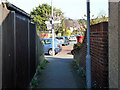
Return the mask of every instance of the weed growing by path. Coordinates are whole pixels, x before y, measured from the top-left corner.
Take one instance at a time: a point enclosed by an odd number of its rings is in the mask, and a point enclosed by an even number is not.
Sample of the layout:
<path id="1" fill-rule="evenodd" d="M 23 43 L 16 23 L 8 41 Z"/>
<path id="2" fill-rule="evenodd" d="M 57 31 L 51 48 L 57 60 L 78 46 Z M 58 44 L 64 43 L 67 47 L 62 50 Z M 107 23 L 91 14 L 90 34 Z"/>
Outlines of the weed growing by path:
<path id="1" fill-rule="evenodd" d="M 72 61 L 72 66 L 74 71 L 77 71 L 79 68 L 77 64 L 77 61 L 75 60 Z"/>
<path id="2" fill-rule="evenodd" d="M 32 88 L 36 88 L 38 85 L 40 81 L 40 79 L 39 75 L 43 74 L 42 73 L 44 68 L 45 68 L 45 64 L 49 63 L 49 61 L 45 59 L 44 59 L 42 63 L 38 65 L 37 70 L 36 68 L 36 72 L 32 80 L 30 87 Z"/>
<path id="3" fill-rule="evenodd" d="M 86 75 L 85 71 L 83 67 L 79 67 L 77 61 L 78 60 L 73 60 L 72 65 L 74 71 L 77 71 L 80 76 L 85 78 L 86 76 Z"/>

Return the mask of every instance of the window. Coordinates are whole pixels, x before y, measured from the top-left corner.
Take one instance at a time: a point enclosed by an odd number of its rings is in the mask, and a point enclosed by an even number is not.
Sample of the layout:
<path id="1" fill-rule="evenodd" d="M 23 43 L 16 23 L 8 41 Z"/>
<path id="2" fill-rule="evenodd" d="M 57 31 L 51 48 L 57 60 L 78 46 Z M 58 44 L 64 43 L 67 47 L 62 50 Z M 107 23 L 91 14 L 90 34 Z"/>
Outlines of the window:
<path id="1" fill-rule="evenodd" d="M 51 44 L 51 41 L 49 40 L 45 40 L 45 44 Z"/>
<path id="2" fill-rule="evenodd" d="M 65 38 L 66 40 L 70 40 L 66 37 Z"/>
<path id="3" fill-rule="evenodd" d="M 61 39 L 63 39 L 63 37 L 55 37 L 60 40 Z"/>

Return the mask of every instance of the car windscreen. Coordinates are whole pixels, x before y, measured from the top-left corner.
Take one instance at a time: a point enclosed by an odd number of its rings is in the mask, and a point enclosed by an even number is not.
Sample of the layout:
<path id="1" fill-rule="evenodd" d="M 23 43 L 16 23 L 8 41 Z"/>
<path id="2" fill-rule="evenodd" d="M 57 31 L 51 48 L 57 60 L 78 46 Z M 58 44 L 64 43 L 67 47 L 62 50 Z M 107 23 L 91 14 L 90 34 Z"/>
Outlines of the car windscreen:
<path id="1" fill-rule="evenodd" d="M 45 44 L 51 44 L 51 42 L 48 38 L 48 40 L 44 40 L 45 42 Z"/>
<path id="2" fill-rule="evenodd" d="M 70 40 L 66 37 L 65 38 L 66 40 Z"/>
<path id="3" fill-rule="evenodd" d="M 70 36 L 71 38 L 76 36 Z"/>
<path id="4" fill-rule="evenodd" d="M 55 37 L 58 39 L 63 39 L 63 37 Z"/>

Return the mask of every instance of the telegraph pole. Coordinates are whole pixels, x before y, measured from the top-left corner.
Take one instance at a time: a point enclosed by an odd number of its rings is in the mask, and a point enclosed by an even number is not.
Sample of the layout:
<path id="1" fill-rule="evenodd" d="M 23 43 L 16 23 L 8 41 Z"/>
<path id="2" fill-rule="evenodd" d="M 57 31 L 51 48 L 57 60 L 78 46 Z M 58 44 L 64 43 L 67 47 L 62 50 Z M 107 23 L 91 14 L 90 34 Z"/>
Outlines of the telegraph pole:
<path id="1" fill-rule="evenodd" d="M 53 17 L 53 5 L 52 0 L 51 1 L 51 13 L 52 23 L 51 21 L 52 27 L 52 53 L 53 57 L 55 52 L 54 51 L 54 30 Z"/>
<path id="2" fill-rule="evenodd" d="M 91 62 L 90 49 L 90 0 L 87 0 L 87 50 L 86 63 L 86 84 L 87 88 L 91 88 Z"/>

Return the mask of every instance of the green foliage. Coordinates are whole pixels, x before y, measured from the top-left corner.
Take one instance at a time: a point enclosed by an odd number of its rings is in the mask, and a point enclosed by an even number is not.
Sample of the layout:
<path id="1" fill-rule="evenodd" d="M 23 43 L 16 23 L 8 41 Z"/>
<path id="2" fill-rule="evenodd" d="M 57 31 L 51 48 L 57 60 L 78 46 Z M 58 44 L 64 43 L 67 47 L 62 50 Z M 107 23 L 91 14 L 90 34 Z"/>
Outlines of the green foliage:
<path id="1" fill-rule="evenodd" d="M 40 75 L 42 72 L 40 64 L 37 69 L 37 75 Z"/>
<path id="2" fill-rule="evenodd" d="M 33 21 L 35 22 L 37 27 L 37 31 L 43 31 L 47 30 L 45 22 L 47 20 L 46 13 L 50 13 L 50 6 L 46 4 L 41 4 L 43 5 L 40 5 L 37 7 L 33 9 L 34 10 L 30 12 L 31 16 L 34 17 Z"/>
<path id="3" fill-rule="evenodd" d="M 40 78 L 36 77 L 34 79 L 33 77 L 32 83 L 32 87 L 30 88 L 34 88 L 37 87 L 40 81 Z"/>
<path id="4" fill-rule="evenodd" d="M 97 17 L 93 19 L 90 20 L 90 25 L 98 24 L 99 23 L 104 22 L 108 22 L 108 17 L 102 16 L 101 17 Z M 86 21 L 83 17 L 83 19 L 79 19 L 78 21 L 81 26 L 85 29 L 86 32 L 87 28 L 87 19 Z M 86 15 L 83 16 L 88 17 Z M 93 17 L 95 16 L 93 15 L 92 15 Z"/>
<path id="5" fill-rule="evenodd" d="M 79 68 L 77 60 L 73 60 L 72 63 L 73 69 L 74 71 L 78 71 L 78 74 L 82 77 L 86 77 L 86 73 L 83 67 Z"/>
<path id="6" fill-rule="evenodd" d="M 44 59 L 43 63 L 46 63 L 44 64 L 49 63 L 49 61 L 45 59 Z"/>
<path id="7" fill-rule="evenodd" d="M 44 4 L 40 5 L 32 10 L 30 13 L 33 18 L 32 22 L 31 20 L 32 24 L 34 21 L 36 23 L 37 31 L 37 32 L 40 31 L 46 31 L 47 29 L 45 22 L 46 21 L 50 21 L 49 18 L 51 18 L 51 6 L 47 4 Z M 53 11 L 57 12 L 56 13 L 55 17 L 56 16 L 58 16 L 63 15 L 62 11 L 59 9 L 53 8 Z"/>
<path id="8" fill-rule="evenodd" d="M 62 26 L 57 26 L 56 32 L 55 30 L 56 36 L 58 33 L 62 33 L 63 35 L 63 29 L 65 29 L 66 28 L 65 23 L 63 18 L 61 22 Z"/>
<path id="9" fill-rule="evenodd" d="M 45 59 L 44 59 L 42 64 L 40 64 L 40 69 L 44 69 L 45 68 L 45 64 L 50 62 L 48 61 Z"/>
<path id="10" fill-rule="evenodd" d="M 73 70 L 76 71 L 80 68 L 79 67 L 77 63 L 77 60 L 73 60 L 72 63 Z"/>
<path id="11" fill-rule="evenodd" d="M 82 66 L 79 70 L 79 74 L 83 77 L 86 77 L 86 73 L 83 67 Z"/>
<path id="12" fill-rule="evenodd" d="M 98 17 L 94 19 L 91 19 L 90 24 L 91 25 L 92 25 L 103 22 L 108 22 L 108 17 L 103 16 L 99 18 L 100 17 Z"/>
<path id="13" fill-rule="evenodd" d="M 83 44 L 79 42 L 76 44 L 74 44 L 73 49 L 80 49 L 82 45 Z"/>
<path id="14" fill-rule="evenodd" d="M 56 33 L 57 36 L 58 33 L 62 33 L 63 30 L 61 26 L 58 26 L 58 27 L 55 33 Z"/>
<path id="15" fill-rule="evenodd" d="M 40 78 L 37 76 L 40 75 L 42 72 L 41 68 L 40 70 L 40 66 L 39 64 L 36 70 L 36 73 L 32 80 L 31 84 L 31 88 L 33 88 L 37 87 L 40 81 Z"/>
<path id="16" fill-rule="evenodd" d="M 70 30 L 66 30 L 65 35 L 66 36 L 70 36 L 71 34 Z"/>
<path id="17" fill-rule="evenodd" d="M 31 88 L 36 88 L 38 85 L 40 81 L 40 79 L 39 75 L 43 74 L 42 73 L 42 68 L 43 70 L 45 68 L 45 64 L 48 63 L 49 63 L 49 61 L 45 59 L 44 59 L 42 64 L 39 64 L 36 70 L 36 73 L 32 80 L 31 84 Z"/>
<path id="18" fill-rule="evenodd" d="M 66 28 L 65 23 L 63 18 L 62 21 L 62 30 Z"/>

